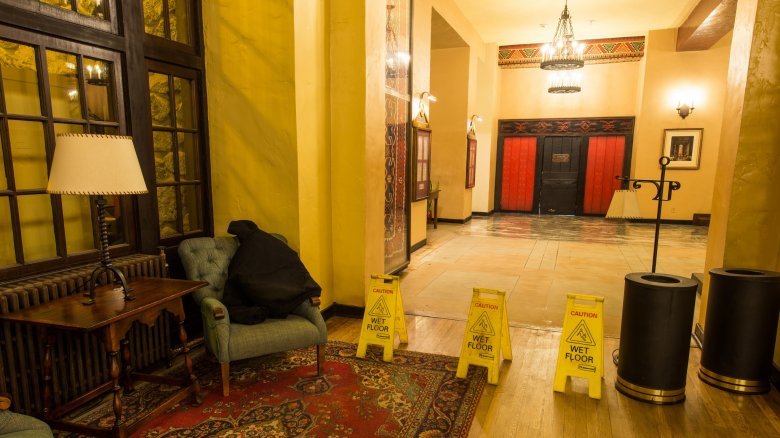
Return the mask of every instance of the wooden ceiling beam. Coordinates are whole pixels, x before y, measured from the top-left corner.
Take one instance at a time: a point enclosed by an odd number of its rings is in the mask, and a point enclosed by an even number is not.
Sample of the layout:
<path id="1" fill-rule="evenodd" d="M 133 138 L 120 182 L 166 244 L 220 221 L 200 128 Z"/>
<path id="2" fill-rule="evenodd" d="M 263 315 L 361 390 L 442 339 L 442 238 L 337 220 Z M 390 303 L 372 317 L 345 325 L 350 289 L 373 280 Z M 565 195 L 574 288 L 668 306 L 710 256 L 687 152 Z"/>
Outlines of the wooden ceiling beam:
<path id="1" fill-rule="evenodd" d="M 678 51 L 692 51 L 709 49 L 726 34 L 733 29 L 736 10 L 737 0 L 701 0 L 678 30 L 676 47 Z"/>

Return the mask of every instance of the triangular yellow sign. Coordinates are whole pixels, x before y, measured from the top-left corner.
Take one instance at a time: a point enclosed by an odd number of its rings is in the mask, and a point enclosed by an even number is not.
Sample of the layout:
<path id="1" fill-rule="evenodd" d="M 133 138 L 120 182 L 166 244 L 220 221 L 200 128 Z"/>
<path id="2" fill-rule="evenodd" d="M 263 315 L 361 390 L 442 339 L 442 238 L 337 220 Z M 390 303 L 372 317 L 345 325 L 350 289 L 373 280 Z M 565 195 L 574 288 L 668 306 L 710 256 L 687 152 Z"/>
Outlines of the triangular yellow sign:
<path id="1" fill-rule="evenodd" d="M 470 330 L 473 333 L 481 334 L 486 335 L 493 336 L 495 335 L 495 331 L 491 323 L 486 311 L 483 311 L 477 320 L 472 326 Z"/>
<path id="2" fill-rule="evenodd" d="M 575 328 L 567 338 L 566 341 L 570 343 L 591 346 L 595 346 L 596 343 L 584 319 L 582 319 Z"/>
<path id="3" fill-rule="evenodd" d="M 380 297 L 376 302 L 369 312 L 369 315 L 373 316 L 382 317 L 386 318 L 391 316 L 386 303 L 384 296 L 380 296 Z"/>

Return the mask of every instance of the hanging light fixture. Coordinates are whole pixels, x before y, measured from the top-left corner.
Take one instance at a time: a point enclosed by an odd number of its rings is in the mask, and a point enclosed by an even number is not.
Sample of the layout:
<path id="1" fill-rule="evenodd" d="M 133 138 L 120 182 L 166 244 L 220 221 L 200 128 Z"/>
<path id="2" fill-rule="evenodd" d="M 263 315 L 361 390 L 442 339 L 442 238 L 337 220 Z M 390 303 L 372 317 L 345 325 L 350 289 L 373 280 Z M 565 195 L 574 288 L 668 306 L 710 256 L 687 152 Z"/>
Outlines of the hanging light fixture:
<path id="1" fill-rule="evenodd" d="M 548 93 L 560 94 L 569 93 L 576 93 L 581 91 L 582 74 L 578 72 L 558 71 L 550 74 L 549 81 Z"/>
<path id="2" fill-rule="evenodd" d="M 550 44 L 545 44 L 542 48 L 542 60 L 540 66 L 542 70 L 567 70 L 581 68 L 584 66 L 583 53 L 585 45 L 574 40 L 574 35 L 571 17 L 568 10 L 567 0 L 564 9 L 559 19 L 555 34 L 553 40 Z"/>

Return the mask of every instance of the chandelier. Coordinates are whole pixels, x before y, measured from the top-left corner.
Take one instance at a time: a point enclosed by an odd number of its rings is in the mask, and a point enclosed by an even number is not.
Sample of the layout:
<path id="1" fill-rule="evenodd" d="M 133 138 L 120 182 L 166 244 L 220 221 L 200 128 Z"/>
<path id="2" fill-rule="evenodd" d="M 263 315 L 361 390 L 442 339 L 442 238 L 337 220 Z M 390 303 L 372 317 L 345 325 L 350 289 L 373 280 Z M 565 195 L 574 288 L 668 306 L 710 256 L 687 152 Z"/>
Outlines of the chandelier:
<path id="1" fill-rule="evenodd" d="M 583 52 L 585 45 L 574 40 L 574 35 L 573 28 L 566 1 L 564 9 L 559 19 L 553 40 L 550 44 L 545 44 L 542 48 L 542 59 L 540 67 L 544 70 L 567 70 L 580 68 L 584 67 Z"/>
<path id="2" fill-rule="evenodd" d="M 578 72 L 556 71 L 550 75 L 549 82 L 548 93 L 560 94 L 569 93 L 576 93 L 581 91 L 582 74 Z"/>

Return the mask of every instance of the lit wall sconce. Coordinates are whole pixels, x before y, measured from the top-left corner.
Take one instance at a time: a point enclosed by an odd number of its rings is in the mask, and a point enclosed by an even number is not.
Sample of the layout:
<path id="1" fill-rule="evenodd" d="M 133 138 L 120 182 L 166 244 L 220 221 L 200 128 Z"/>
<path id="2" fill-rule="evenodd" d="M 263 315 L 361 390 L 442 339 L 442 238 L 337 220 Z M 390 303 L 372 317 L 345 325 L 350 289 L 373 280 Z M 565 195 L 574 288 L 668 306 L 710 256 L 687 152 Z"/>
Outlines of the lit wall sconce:
<path id="1" fill-rule="evenodd" d="M 429 92 L 425 91 L 420 94 L 419 103 L 419 111 L 414 121 L 414 125 L 418 127 L 425 128 L 430 128 L 428 113 L 428 106 L 426 106 L 426 98 L 429 103 L 437 101 L 436 97 Z"/>
<path id="2" fill-rule="evenodd" d="M 684 119 L 694 111 L 694 104 L 692 98 L 685 101 L 681 100 L 679 101 L 676 109 L 680 118 Z"/>
<path id="3" fill-rule="evenodd" d="M 475 135 L 475 122 L 481 122 L 482 120 L 481 116 L 477 114 L 473 114 L 475 115 L 472 115 L 468 124 L 468 130 L 467 134 L 470 135 Z"/>

